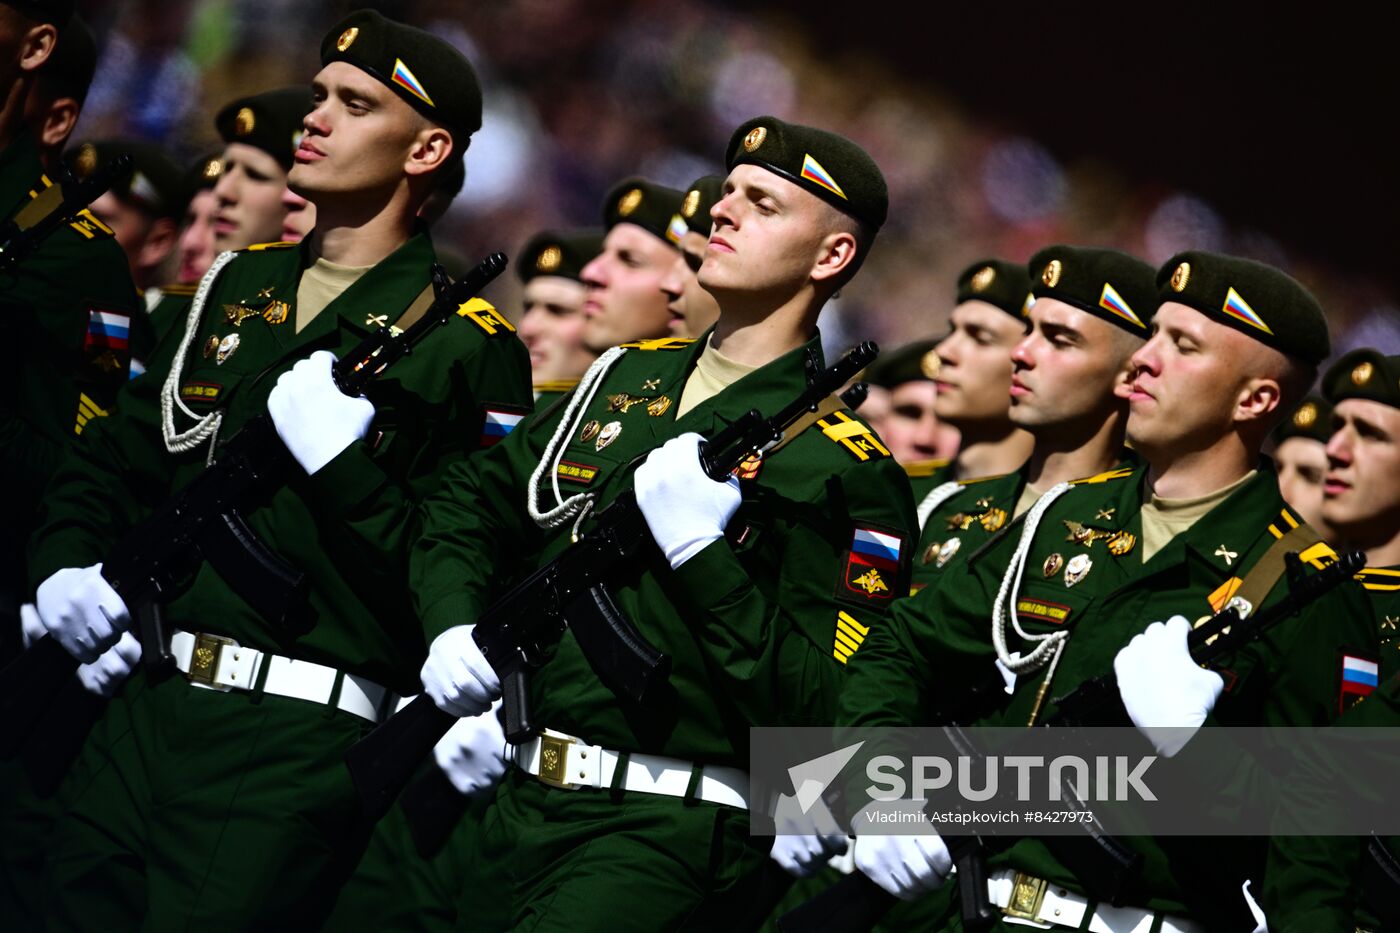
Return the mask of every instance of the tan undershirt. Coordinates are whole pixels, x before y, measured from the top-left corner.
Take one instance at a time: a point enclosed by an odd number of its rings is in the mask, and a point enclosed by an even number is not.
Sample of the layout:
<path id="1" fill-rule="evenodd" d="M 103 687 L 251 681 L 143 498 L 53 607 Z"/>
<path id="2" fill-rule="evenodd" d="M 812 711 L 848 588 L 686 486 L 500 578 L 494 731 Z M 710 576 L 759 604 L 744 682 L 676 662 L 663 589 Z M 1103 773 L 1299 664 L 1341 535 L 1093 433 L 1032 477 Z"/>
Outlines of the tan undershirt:
<path id="1" fill-rule="evenodd" d="M 1021 494 L 1014 508 L 1012 519 L 1018 518 L 1030 509 L 1043 493 L 1039 490 L 1027 483 L 1023 489 Z"/>
<path id="2" fill-rule="evenodd" d="M 357 280 L 373 266 L 349 266 L 332 263 L 323 259 L 318 259 L 304 271 L 297 289 L 296 332 L 300 333 L 322 311 L 336 298 L 357 281 Z"/>
<path id="3" fill-rule="evenodd" d="M 1144 564 L 1170 542 L 1174 537 L 1187 531 L 1200 519 L 1252 478 L 1257 471 L 1253 470 L 1234 483 L 1202 497 L 1179 499 L 1167 499 L 1152 495 L 1143 505 L 1141 511 L 1141 525 L 1142 557 Z"/>
<path id="4" fill-rule="evenodd" d="M 678 419 L 700 404 L 714 397 L 730 385 L 759 368 L 740 363 L 722 355 L 711 343 L 707 343 L 685 385 L 682 392 L 676 415 Z"/>

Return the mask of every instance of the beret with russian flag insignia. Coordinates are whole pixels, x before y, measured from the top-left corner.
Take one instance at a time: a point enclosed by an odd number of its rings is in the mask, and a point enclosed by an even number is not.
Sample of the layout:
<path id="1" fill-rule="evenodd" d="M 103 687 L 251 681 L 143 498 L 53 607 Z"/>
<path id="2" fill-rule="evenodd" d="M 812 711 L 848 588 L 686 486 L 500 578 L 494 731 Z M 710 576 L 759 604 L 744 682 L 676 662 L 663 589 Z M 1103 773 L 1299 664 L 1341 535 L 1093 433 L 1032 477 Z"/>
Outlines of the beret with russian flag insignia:
<path id="1" fill-rule="evenodd" d="M 268 91 L 235 100 L 223 107 L 215 117 L 215 125 L 225 142 L 245 144 L 259 149 L 274 157 L 285 170 L 290 169 L 304 129 L 303 120 L 313 107 L 311 89 L 306 85 L 297 85 Z"/>
<path id="2" fill-rule="evenodd" d="M 973 263 L 960 274 L 957 281 L 957 304 L 969 301 L 982 301 L 993 305 L 1019 319 L 1023 317 L 1027 308 L 1031 283 L 1024 265 L 993 258 L 989 258 Z"/>
<path id="3" fill-rule="evenodd" d="M 1237 257 L 1201 251 L 1185 251 L 1169 259 L 1157 272 L 1158 301 L 1179 303 L 1192 308 L 1215 321 L 1227 325 L 1291 357 L 1315 366 L 1330 354 L 1330 339 L 1324 312 L 1314 296 L 1290 276 L 1269 265 Z"/>
<path id="4" fill-rule="evenodd" d="M 602 252 L 603 235 L 597 229 L 565 232 L 545 231 L 538 234 L 529 241 L 520 253 L 516 267 L 520 280 L 525 283 L 542 276 L 554 276 L 580 281 L 582 268 Z"/>
<path id="5" fill-rule="evenodd" d="M 1387 356 L 1374 349 L 1364 348 L 1348 352 L 1329 368 L 1322 381 L 1323 390 L 1328 400 L 1335 404 L 1343 400 L 1353 398 L 1374 401 L 1400 409 L 1400 355 Z"/>
<path id="6" fill-rule="evenodd" d="M 1034 298 L 1052 298 L 1085 311 L 1145 340 L 1150 334 L 1152 318 L 1158 304 L 1154 267 L 1131 255 L 1111 249 L 1056 245 L 1039 250 L 1027 264 Z"/>
<path id="7" fill-rule="evenodd" d="M 323 66 L 339 60 L 353 65 L 387 86 L 430 120 L 464 137 L 456 140 L 460 151 L 465 151 L 471 135 L 482 126 L 482 93 L 476 73 L 466 58 L 449 43 L 425 31 L 387 18 L 375 10 L 365 9 L 351 13 L 329 30 L 321 45 L 321 61 Z"/>
<path id="8" fill-rule="evenodd" d="M 681 213 L 690 230 L 704 234 L 712 225 L 710 211 L 723 196 L 724 176 L 714 175 L 707 175 L 696 180 L 688 187 L 683 200 Z"/>
<path id="9" fill-rule="evenodd" d="M 877 229 L 885 222 L 888 211 L 888 192 L 884 176 L 871 156 L 860 146 L 840 135 L 817 128 L 788 123 L 771 116 L 759 116 L 746 121 L 734 131 L 727 149 L 726 164 L 731 171 L 739 164 L 753 164 L 773 172 L 821 198 L 839 210 Z"/>
<path id="10" fill-rule="evenodd" d="M 629 223 L 640 227 L 678 249 L 680 241 L 689 228 L 681 213 L 685 197 L 683 192 L 657 184 L 641 178 L 628 178 L 616 185 L 606 196 L 603 208 L 604 227 L 609 230 L 619 223 Z"/>

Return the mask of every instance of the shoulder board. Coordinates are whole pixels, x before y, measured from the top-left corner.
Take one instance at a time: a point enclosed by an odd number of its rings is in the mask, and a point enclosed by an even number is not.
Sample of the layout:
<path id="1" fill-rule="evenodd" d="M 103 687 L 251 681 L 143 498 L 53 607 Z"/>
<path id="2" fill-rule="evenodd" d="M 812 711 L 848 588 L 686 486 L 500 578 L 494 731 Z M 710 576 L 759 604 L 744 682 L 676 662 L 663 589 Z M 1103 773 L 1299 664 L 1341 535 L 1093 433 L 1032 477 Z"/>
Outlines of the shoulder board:
<path id="1" fill-rule="evenodd" d="M 570 391 L 578 385 L 579 379 L 563 379 L 559 380 L 550 380 L 534 383 L 532 387 L 535 392 L 542 393 L 557 393 Z"/>
<path id="2" fill-rule="evenodd" d="M 495 336 L 501 333 L 515 333 L 515 328 L 493 305 L 481 298 L 474 298 L 459 307 L 457 314 L 471 321 L 483 330 L 489 336 Z"/>
<path id="3" fill-rule="evenodd" d="M 827 417 L 819 419 L 816 423 L 827 438 L 842 445 L 859 461 L 887 458 L 892 455 L 867 425 L 851 417 L 845 411 L 836 411 Z"/>
<path id="4" fill-rule="evenodd" d="M 929 477 L 938 470 L 948 465 L 951 461 L 947 458 L 920 461 L 901 465 L 910 478 Z"/>
<path id="5" fill-rule="evenodd" d="M 87 240 L 114 237 L 114 232 L 86 208 L 75 214 L 69 226 Z"/>
<path id="6" fill-rule="evenodd" d="M 695 338 L 684 338 L 668 337 L 634 341 L 620 344 L 622 348 L 650 351 L 667 350 L 679 350 L 687 347 L 695 342 Z"/>
<path id="7" fill-rule="evenodd" d="M 970 478 L 958 481 L 960 486 L 968 486 L 988 481 L 1001 479 L 1010 474 L 999 474 L 989 476 Z"/>
<path id="8" fill-rule="evenodd" d="M 1071 485 L 1097 484 L 1110 482 L 1126 478 L 1133 474 L 1134 469 L 1130 467 L 1121 467 L 1089 477 L 1072 481 Z"/>
<path id="9" fill-rule="evenodd" d="M 299 245 L 298 243 L 287 241 L 278 241 L 251 245 L 247 247 L 242 251 L 256 252 L 274 250 L 290 249 Z"/>
<path id="10" fill-rule="evenodd" d="M 1281 538 L 1285 534 L 1294 529 L 1299 527 L 1302 522 L 1285 507 L 1276 519 L 1267 527 L 1275 539 Z"/>
<path id="11" fill-rule="evenodd" d="M 198 291 L 198 284 L 171 283 L 159 286 L 162 296 L 177 296 L 181 297 L 192 296 Z"/>
<path id="12" fill-rule="evenodd" d="M 86 240 L 114 237 L 113 231 L 86 207 L 73 216 L 68 225 Z M 45 194 L 49 189 L 53 188 L 53 183 L 46 174 L 41 174 L 34 187 L 27 192 L 31 202 L 39 200 L 42 194 L 48 207 L 42 209 L 37 217 L 33 218 L 34 223 L 47 216 L 60 206 L 62 196 L 56 191 L 49 194 Z M 24 207 L 14 215 L 16 220 L 27 213 Z M 39 205 L 32 205 L 32 209 L 37 209 Z"/>
<path id="13" fill-rule="evenodd" d="M 1330 546 L 1319 540 L 1300 552 L 1299 559 L 1319 570 L 1324 569 L 1336 561 L 1338 555 Z M 1303 524 L 1285 507 L 1279 515 L 1268 527 L 1270 534 L 1277 540 L 1286 534 Z M 1322 537 L 1313 533 L 1318 538 Z"/>
<path id="14" fill-rule="evenodd" d="M 1364 569 L 1356 574 L 1355 578 L 1368 590 L 1376 592 L 1393 592 L 1400 591 L 1400 569 L 1375 568 L 1377 569 Z"/>

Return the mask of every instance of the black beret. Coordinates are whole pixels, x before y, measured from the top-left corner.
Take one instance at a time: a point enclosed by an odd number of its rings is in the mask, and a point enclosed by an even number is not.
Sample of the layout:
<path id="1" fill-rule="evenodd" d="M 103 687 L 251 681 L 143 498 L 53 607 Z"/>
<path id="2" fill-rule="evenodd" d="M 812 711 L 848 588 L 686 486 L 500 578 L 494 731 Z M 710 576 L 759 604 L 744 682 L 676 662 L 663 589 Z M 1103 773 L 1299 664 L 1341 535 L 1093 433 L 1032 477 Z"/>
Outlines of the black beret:
<path id="1" fill-rule="evenodd" d="M 1141 338 L 1150 336 L 1152 319 L 1158 304 L 1154 269 L 1147 263 L 1118 250 L 1058 245 L 1039 250 L 1030 260 L 1027 271 L 1032 278 L 1032 295 L 1036 298 L 1046 297 L 1053 298 L 1090 313 Z"/>
<path id="2" fill-rule="evenodd" d="M 1324 398 L 1316 395 L 1309 395 L 1299 404 L 1290 417 L 1276 427 L 1272 435 L 1276 444 L 1295 437 L 1299 437 L 1327 443 L 1331 433 L 1330 423 L 1332 407 Z"/>
<path id="3" fill-rule="evenodd" d="M 630 178 L 621 182 L 610 191 L 604 200 L 603 219 L 605 228 L 609 230 L 617 224 L 625 222 L 637 225 L 674 246 L 678 246 L 681 238 L 689 229 L 681 215 L 684 197 L 682 192 L 656 184 L 641 178 Z"/>
<path id="4" fill-rule="evenodd" d="M 888 389 L 913 381 L 932 381 L 937 375 L 940 363 L 934 350 L 939 340 L 927 339 L 903 345 L 888 353 L 883 353 L 869 366 L 861 377 L 863 381 Z"/>
<path id="5" fill-rule="evenodd" d="M 120 200 L 136 207 L 155 217 L 179 218 L 185 209 L 185 198 L 180 167 L 163 151 L 150 143 L 128 139 L 113 139 L 86 142 L 65 151 L 63 161 L 79 179 L 87 178 L 99 167 L 120 156 L 129 156 L 134 164 L 132 173 L 113 187 L 110 192 Z"/>
<path id="6" fill-rule="evenodd" d="M 74 13 L 75 0 L 0 0 L 6 4 L 16 9 L 38 23 L 51 23 L 61 29 L 68 25 Z"/>
<path id="7" fill-rule="evenodd" d="M 877 229 L 885 222 L 888 210 L 888 193 L 885 180 L 878 166 L 866 151 L 845 137 L 820 129 L 785 122 L 769 115 L 746 120 L 733 134 L 727 148 L 726 165 L 731 170 L 739 164 L 753 164 L 771 171 L 816 195 L 843 212 Z"/>
<path id="8" fill-rule="evenodd" d="M 460 152 L 465 152 L 471 134 L 480 129 L 482 118 L 482 92 L 476 73 L 467 59 L 449 43 L 425 31 L 387 18 L 375 10 L 365 9 L 349 14 L 327 33 L 321 45 L 322 66 L 341 60 L 364 71 L 393 90 L 404 100 L 432 121 L 465 137 L 457 140 Z"/>
<path id="9" fill-rule="evenodd" d="M 1251 260 L 1200 251 L 1186 251 L 1171 258 L 1157 273 L 1158 301 L 1182 303 L 1289 356 L 1316 366 L 1330 354 L 1330 340 L 1325 316 L 1318 302 L 1302 285 L 1276 268 Z"/>
<path id="10" fill-rule="evenodd" d="M 1400 356 L 1386 356 L 1373 349 L 1358 349 L 1346 354 L 1329 368 L 1323 379 L 1323 390 L 1327 399 L 1335 404 L 1345 399 L 1356 398 L 1369 400 L 1400 408 Z"/>
<path id="11" fill-rule="evenodd" d="M 1025 266 L 997 259 L 985 259 L 968 266 L 959 276 L 957 282 L 957 303 L 975 300 L 989 303 L 1019 319 L 1025 316 L 1030 303 L 1030 283 Z"/>
<path id="12" fill-rule="evenodd" d="M 39 72 L 53 98 L 72 97 L 81 103 L 85 101 L 95 73 L 97 61 L 97 45 L 93 32 L 81 16 L 74 14 L 67 27 L 63 29 L 53 52 Z"/>
<path id="13" fill-rule="evenodd" d="M 186 202 L 201 190 L 211 189 L 216 185 L 223 172 L 224 165 L 220 152 L 211 152 L 201 157 L 187 167 L 181 178 Z"/>
<path id="14" fill-rule="evenodd" d="M 233 101 L 220 110 L 214 122 L 225 142 L 246 144 L 261 149 L 274 157 L 286 171 L 292 166 L 294 155 L 304 131 L 303 121 L 314 105 L 309 85 L 298 85 L 265 92 Z"/>
<path id="15" fill-rule="evenodd" d="M 565 232 L 545 231 L 534 236 L 526 245 L 519 256 L 517 270 L 520 280 L 525 283 L 538 276 L 557 276 L 580 281 L 582 268 L 602 252 L 603 234 L 595 229 Z"/>
<path id="16" fill-rule="evenodd" d="M 700 178 L 689 185 L 682 203 L 681 216 L 691 230 L 706 235 L 708 230 L 712 225 L 710 211 L 723 196 L 724 176 L 708 175 Z"/>

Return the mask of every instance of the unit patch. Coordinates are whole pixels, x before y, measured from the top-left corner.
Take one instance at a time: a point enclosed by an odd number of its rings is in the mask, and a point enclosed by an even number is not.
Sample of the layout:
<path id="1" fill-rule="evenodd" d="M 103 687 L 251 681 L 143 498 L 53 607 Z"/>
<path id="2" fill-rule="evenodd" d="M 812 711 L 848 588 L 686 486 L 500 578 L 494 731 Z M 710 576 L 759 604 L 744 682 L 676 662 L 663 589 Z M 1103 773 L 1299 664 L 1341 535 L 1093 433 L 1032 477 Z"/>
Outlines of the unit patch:
<path id="1" fill-rule="evenodd" d="M 1063 624 L 1068 618 L 1072 610 L 1069 606 L 1045 600 L 1028 597 L 1019 597 L 1016 606 L 1016 611 L 1018 616 L 1056 624 Z"/>

